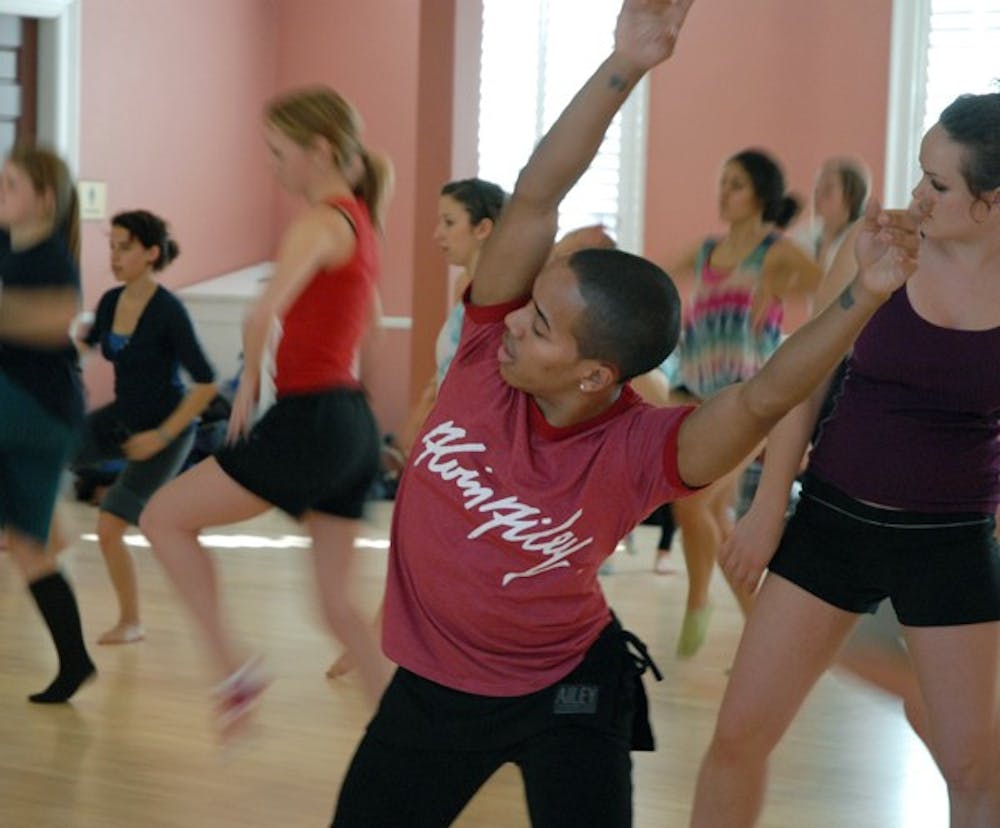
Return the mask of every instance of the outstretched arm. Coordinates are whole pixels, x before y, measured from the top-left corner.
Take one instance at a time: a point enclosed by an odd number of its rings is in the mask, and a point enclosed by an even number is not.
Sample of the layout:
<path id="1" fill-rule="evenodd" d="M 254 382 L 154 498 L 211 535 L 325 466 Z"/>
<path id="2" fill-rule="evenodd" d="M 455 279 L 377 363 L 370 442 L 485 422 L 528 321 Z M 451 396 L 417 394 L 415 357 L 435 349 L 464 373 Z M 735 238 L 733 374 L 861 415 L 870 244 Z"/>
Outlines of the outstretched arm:
<path id="1" fill-rule="evenodd" d="M 902 211 L 882 211 L 874 201 L 867 214 L 855 248 L 859 267 L 858 275 L 834 303 L 790 337 L 751 380 L 728 387 L 702 404 L 680 427 L 678 450 L 678 470 L 683 480 L 690 486 L 703 486 L 713 481 L 740 462 L 787 412 L 804 400 L 832 370 L 876 310 L 897 289 L 902 286 L 915 269 L 918 244 L 917 217 Z"/>
<path id="2" fill-rule="evenodd" d="M 634 86 L 648 70 L 671 57 L 682 25 L 693 0 L 625 0 L 617 21 L 614 50 L 580 90 L 540 142 L 522 170 L 510 200 L 482 252 L 472 285 L 471 300 L 476 305 L 500 304 L 528 294 L 534 280 L 548 258 L 557 227 L 558 205 L 591 163 L 612 120 Z"/>
<path id="3" fill-rule="evenodd" d="M 7 287 L 0 292 L 0 340 L 29 347 L 56 348 L 70 343 L 70 327 L 80 308 L 80 292 L 74 287 L 53 286 L 42 288 Z"/>

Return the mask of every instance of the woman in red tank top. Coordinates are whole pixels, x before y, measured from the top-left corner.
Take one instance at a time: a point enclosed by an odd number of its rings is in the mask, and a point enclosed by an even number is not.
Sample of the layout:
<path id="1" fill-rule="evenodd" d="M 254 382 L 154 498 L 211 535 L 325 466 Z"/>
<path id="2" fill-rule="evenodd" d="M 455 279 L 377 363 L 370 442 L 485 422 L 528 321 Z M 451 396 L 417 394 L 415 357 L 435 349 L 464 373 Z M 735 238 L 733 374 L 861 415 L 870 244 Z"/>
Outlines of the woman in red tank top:
<path id="1" fill-rule="evenodd" d="M 213 561 L 197 540 L 201 528 L 248 519 L 276 506 L 303 523 L 312 537 L 314 566 L 321 606 L 331 631 L 353 655 L 373 703 L 381 693 L 389 674 L 372 629 L 360 618 L 346 590 L 363 505 L 379 465 L 379 439 L 374 419 L 355 372 L 361 341 L 373 312 L 378 261 L 375 236 L 392 182 L 389 162 L 362 146 L 359 116 L 347 101 L 330 89 L 319 87 L 289 93 L 271 103 L 265 113 L 265 136 L 277 178 L 287 190 L 307 203 L 281 240 L 275 272 L 247 314 L 243 330 L 244 369 L 233 405 L 226 446 L 159 491 L 144 511 L 140 523 L 168 575 L 199 626 L 215 667 L 219 726 L 223 738 L 235 733 L 267 683 L 266 672 L 234 637 L 221 614 Z M 281 335 L 275 356 L 277 401 L 254 422 L 265 352 L 274 333 Z"/>

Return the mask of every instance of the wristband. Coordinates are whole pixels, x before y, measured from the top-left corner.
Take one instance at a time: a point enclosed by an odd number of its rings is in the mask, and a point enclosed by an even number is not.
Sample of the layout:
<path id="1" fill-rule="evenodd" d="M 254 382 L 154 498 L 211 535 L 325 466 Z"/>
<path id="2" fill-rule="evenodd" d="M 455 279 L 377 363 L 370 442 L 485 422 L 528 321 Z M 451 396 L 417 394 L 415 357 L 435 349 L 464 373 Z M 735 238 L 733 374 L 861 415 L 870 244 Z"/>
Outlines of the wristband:
<path id="1" fill-rule="evenodd" d="M 155 429 L 157 434 L 165 445 L 169 445 L 172 441 L 172 437 L 162 428 L 159 427 Z"/>

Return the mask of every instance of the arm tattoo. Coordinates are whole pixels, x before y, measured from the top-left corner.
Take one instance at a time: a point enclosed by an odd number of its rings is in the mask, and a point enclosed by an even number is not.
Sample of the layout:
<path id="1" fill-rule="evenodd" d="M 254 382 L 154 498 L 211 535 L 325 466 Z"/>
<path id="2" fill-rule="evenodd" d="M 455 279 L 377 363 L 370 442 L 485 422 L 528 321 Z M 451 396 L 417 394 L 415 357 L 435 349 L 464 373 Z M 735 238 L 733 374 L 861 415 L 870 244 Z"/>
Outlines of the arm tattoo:
<path id="1" fill-rule="evenodd" d="M 845 310 L 850 309 L 856 303 L 851 292 L 850 286 L 848 286 L 842 293 L 839 298 L 839 305 Z"/>
<path id="2" fill-rule="evenodd" d="M 609 86 L 613 89 L 619 92 L 624 92 L 627 90 L 628 86 L 626 79 L 614 72 L 609 79 Z"/>

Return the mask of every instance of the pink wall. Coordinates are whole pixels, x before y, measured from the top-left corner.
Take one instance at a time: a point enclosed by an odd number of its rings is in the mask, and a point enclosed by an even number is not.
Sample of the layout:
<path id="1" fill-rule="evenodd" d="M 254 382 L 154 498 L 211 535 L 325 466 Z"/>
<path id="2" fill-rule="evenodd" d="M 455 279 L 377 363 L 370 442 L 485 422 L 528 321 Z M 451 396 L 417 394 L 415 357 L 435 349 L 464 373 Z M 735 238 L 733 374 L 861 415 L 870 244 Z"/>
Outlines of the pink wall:
<path id="1" fill-rule="evenodd" d="M 166 286 L 178 287 L 270 258 L 274 248 L 274 190 L 259 127 L 261 106 L 274 87 L 276 55 L 272 34 L 277 7 L 267 0 L 158 0 L 87 0 L 82 7 L 82 36 L 80 178 L 107 181 L 108 214 L 142 206 L 167 218 L 181 249 L 181 256 L 161 277 Z M 86 306 L 90 308 L 113 282 L 108 269 L 107 222 L 84 222 L 82 265 Z M 104 360 L 94 359 L 87 368 L 91 404 L 101 403 L 110 393 L 110 370 Z"/>
<path id="2" fill-rule="evenodd" d="M 445 273 L 431 241 L 437 190 L 428 191 L 428 180 L 437 188 L 447 175 L 450 155 L 452 0 L 383 0 L 361 3 L 351 0 L 282 0 L 277 30 L 278 89 L 320 82 L 331 85 L 356 105 L 366 124 L 365 144 L 388 155 L 395 164 L 395 192 L 386 223 L 381 289 L 386 317 L 413 317 L 414 330 L 383 329 L 364 377 L 371 394 L 375 411 L 383 430 L 397 430 L 409 407 L 412 376 L 431 376 L 433 365 L 432 341 L 441 318 L 429 319 L 424 307 L 424 274 L 429 251 L 437 266 L 436 285 L 444 296 Z M 279 224 L 286 223 L 295 206 L 280 196 Z M 443 317 L 443 302 L 432 306 Z"/>
<path id="3" fill-rule="evenodd" d="M 836 3 L 802 2 L 798 0 L 756 0 L 752 3 L 705 3 L 694 6 L 675 58 L 652 74 L 648 152 L 645 244 L 647 256 L 667 264 L 719 227 L 716 206 L 716 182 L 724 159 L 747 146 L 760 146 L 774 153 L 784 167 L 790 188 L 808 200 L 816 167 L 827 156 L 847 153 L 864 157 L 874 172 L 874 192 L 881 192 L 884 161 L 890 30 L 892 0 L 842 0 Z"/>
<path id="4" fill-rule="evenodd" d="M 383 299 L 387 316 L 413 317 L 413 328 L 384 331 L 368 381 L 382 427 L 397 430 L 432 358 L 432 337 L 446 305 L 446 274 L 430 241 L 438 186 L 453 175 L 452 158 L 468 158 L 475 131 L 452 123 L 453 109 L 469 109 L 466 101 L 454 101 L 453 75 L 475 76 L 464 49 L 453 67 L 451 43 L 457 4 L 472 0 L 146 0 L 89 0 L 83 6 L 81 178 L 107 180 L 110 211 L 143 205 L 170 219 L 184 253 L 163 277 L 166 284 L 179 286 L 273 257 L 276 240 L 295 207 L 274 189 L 258 127 L 261 104 L 277 91 L 305 83 L 328 82 L 357 104 L 367 123 L 367 144 L 391 156 L 398 176 L 383 249 Z M 891 0 L 844 0 L 838 3 L 805 3 L 800 0 L 756 0 L 752 3 L 696 4 L 676 58 L 652 75 L 646 217 L 646 253 L 664 263 L 717 228 L 715 183 L 723 159 L 748 144 L 772 150 L 784 164 L 793 190 L 808 196 L 817 163 L 830 154 L 855 153 L 867 159 L 882 187 Z M 88 305 L 108 286 L 105 222 L 84 226 L 84 279 Z M 108 393 L 107 373 L 88 375 L 94 403 Z M 475 37 L 462 22 L 461 37 Z"/>

